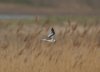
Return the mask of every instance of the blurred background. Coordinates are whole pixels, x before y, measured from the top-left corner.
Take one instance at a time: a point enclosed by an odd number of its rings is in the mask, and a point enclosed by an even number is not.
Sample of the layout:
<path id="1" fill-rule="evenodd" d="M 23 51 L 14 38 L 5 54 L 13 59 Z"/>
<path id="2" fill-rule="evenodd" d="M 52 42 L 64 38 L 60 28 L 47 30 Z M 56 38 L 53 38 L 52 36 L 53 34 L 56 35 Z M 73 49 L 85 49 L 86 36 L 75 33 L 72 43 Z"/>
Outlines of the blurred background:
<path id="1" fill-rule="evenodd" d="M 100 0 L 0 0 L 0 14 L 43 14 L 54 15 L 58 14 L 56 15 L 63 15 L 67 14 L 65 15 L 71 15 L 69 14 L 74 15 L 100 15 Z"/>
<path id="2" fill-rule="evenodd" d="M 0 72 L 100 72 L 100 4 L 100 0 L 0 0 Z M 55 29 L 56 35 L 56 42 L 54 43 L 50 43 L 41 41 L 41 39 L 47 36 L 48 31 L 49 27 L 53 27 Z"/>

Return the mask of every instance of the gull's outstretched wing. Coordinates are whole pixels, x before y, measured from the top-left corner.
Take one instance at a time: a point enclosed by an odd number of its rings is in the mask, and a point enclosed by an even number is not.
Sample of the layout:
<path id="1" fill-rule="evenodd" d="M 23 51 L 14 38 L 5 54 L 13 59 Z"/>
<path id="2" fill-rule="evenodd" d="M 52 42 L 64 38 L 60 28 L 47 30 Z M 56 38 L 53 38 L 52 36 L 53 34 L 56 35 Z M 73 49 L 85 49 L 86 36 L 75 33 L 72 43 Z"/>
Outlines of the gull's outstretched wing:
<path id="1" fill-rule="evenodd" d="M 53 28 L 51 28 L 49 32 L 48 37 L 52 39 L 53 37 L 54 39 L 55 33 L 55 32 Z"/>
<path id="2" fill-rule="evenodd" d="M 55 39 L 41 39 L 44 41 L 51 42 L 55 42 Z"/>

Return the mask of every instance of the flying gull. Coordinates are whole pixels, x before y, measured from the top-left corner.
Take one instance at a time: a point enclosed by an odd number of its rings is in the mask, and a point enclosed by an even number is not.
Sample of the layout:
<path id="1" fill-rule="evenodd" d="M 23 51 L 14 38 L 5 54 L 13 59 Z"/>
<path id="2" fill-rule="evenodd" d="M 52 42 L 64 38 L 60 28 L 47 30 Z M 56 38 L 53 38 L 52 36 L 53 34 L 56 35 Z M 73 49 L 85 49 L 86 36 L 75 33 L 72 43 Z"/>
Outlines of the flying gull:
<path id="1" fill-rule="evenodd" d="M 54 28 L 51 28 L 48 33 L 48 34 L 47 38 L 41 39 L 44 41 L 51 42 L 55 42 L 56 41 L 55 38 L 55 33 Z"/>

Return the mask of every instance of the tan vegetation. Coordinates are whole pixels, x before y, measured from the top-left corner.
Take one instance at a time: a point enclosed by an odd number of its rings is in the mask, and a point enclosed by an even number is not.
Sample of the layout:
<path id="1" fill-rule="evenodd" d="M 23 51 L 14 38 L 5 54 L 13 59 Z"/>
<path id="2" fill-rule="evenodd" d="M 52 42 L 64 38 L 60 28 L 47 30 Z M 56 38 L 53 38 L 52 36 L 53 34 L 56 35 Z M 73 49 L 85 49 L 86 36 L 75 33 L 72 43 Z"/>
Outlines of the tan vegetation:
<path id="1" fill-rule="evenodd" d="M 47 20 L 45 25 L 41 24 L 40 20 L 37 20 L 36 18 L 35 24 L 31 23 L 33 24 L 24 23 L 23 21 L 19 20 L 18 21 L 14 20 L 0 20 L 0 72 L 100 72 L 100 31 L 99 19 L 98 22 L 99 23 L 95 24 L 93 22 L 97 23 L 96 22 L 96 20 L 95 20 L 91 22 L 91 19 L 85 22 L 89 24 L 83 25 L 77 20 L 73 21 L 69 20 L 62 21 L 62 25 L 56 23 L 52 24 L 53 22 L 47 22 Z M 42 36 L 46 34 L 45 29 L 47 26 L 53 26 L 56 32 L 56 43 L 49 43 L 41 41 Z M 91 24 L 92 22 L 94 24 Z M 49 23 L 49 25 L 47 24 Z"/>

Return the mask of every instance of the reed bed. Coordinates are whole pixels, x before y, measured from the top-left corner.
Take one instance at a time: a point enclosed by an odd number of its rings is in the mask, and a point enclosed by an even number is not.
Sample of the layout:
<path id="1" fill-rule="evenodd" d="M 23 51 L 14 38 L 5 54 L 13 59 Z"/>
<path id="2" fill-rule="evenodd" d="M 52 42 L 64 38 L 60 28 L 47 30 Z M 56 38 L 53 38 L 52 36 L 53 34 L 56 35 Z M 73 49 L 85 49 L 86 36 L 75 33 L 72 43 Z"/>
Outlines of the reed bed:
<path id="1" fill-rule="evenodd" d="M 92 17 L 93 18 L 77 18 L 75 19 L 74 17 L 64 18 L 59 23 L 59 18 L 58 21 L 57 21 L 51 18 L 48 18 L 41 20 L 43 18 L 39 18 L 35 17 L 37 18 L 33 20 L 28 20 L 25 22 L 26 20 L 0 20 L 0 72 L 100 72 L 100 29 L 100 20 L 96 18 Z M 48 33 L 47 32 L 47 31 L 50 26 L 54 27 L 56 34 L 56 42 L 54 43 L 50 43 L 41 41 L 41 38 Z"/>

